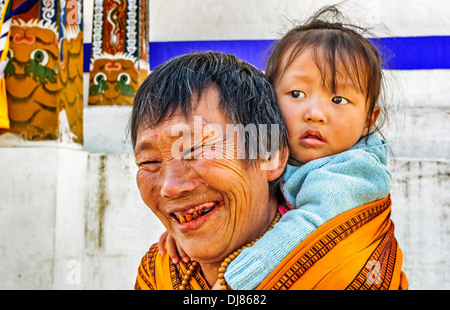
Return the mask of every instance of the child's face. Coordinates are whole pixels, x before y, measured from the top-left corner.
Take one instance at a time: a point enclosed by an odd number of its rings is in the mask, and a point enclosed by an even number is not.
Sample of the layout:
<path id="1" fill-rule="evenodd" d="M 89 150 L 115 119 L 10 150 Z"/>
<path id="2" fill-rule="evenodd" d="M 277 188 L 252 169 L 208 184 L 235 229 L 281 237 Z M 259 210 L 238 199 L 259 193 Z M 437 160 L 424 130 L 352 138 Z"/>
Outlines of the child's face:
<path id="1" fill-rule="evenodd" d="M 338 94 L 332 93 L 330 89 L 326 89 L 323 85 L 323 80 L 320 70 L 316 65 L 309 50 L 305 50 L 297 56 L 275 85 L 278 100 L 288 128 L 289 140 L 291 151 L 291 156 L 303 163 L 319 158 L 339 153 L 349 149 L 364 135 L 368 132 L 369 121 L 367 117 L 368 109 L 365 96 L 354 87 L 349 77 L 345 75 L 341 76 L 338 74 L 337 78 Z"/>

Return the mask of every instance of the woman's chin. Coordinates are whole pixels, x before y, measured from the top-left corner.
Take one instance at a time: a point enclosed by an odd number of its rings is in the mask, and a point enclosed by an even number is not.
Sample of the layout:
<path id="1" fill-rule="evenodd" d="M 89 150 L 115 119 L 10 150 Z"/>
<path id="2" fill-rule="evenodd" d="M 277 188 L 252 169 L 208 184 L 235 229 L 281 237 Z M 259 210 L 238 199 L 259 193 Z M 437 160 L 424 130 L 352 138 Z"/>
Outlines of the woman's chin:
<path id="1" fill-rule="evenodd" d="M 228 246 L 229 242 L 225 242 L 224 238 L 217 239 L 213 237 L 202 239 L 195 239 L 183 240 L 181 246 L 191 259 L 200 263 L 205 263 L 209 264 L 220 263 L 227 257 L 232 249 L 228 250 Z"/>

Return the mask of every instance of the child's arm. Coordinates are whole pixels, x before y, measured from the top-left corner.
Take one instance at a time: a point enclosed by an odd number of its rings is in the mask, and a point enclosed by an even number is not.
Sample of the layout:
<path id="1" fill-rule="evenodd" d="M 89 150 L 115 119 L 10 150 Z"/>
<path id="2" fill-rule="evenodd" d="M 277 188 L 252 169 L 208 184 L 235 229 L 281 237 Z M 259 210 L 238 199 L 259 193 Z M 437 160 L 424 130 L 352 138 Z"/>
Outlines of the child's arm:
<path id="1" fill-rule="evenodd" d="M 228 284 L 234 289 L 255 289 L 290 252 L 313 231 L 328 220 L 353 208 L 385 197 L 390 191 L 391 177 L 385 166 L 374 156 L 367 156 L 367 154 L 360 154 L 365 157 L 359 158 L 342 156 L 318 160 L 319 166 L 310 165 L 311 167 L 305 165 L 298 173 L 307 172 L 302 175 L 291 175 L 298 178 L 294 183 L 299 182 L 298 190 L 294 204 L 295 209 L 286 213 L 276 225 L 251 247 L 243 250 L 240 254 L 227 268 L 225 278 Z M 289 186 L 288 181 L 283 187 Z"/>
<path id="2" fill-rule="evenodd" d="M 175 239 L 172 237 L 168 231 L 165 231 L 161 236 L 158 243 L 159 251 L 162 255 L 166 253 L 166 249 L 165 244 L 167 245 L 167 250 L 169 253 L 170 258 L 172 259 L 173 263 L 177 264 L 180 260 L 180 259 L 184 262 L 188 262 L 191 260 L 190 258 L 185 252 L 182 248 L 182 247 L 177 244 Z"/>

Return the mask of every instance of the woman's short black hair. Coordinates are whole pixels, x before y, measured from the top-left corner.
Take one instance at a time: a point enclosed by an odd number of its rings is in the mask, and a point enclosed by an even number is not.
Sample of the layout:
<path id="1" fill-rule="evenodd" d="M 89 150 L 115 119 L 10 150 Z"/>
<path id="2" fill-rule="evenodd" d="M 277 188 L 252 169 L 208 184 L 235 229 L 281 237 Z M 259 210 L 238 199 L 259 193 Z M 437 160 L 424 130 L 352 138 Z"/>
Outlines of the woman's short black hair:
<path id="1" fill-rule="evenodd" d="M 274 89 L 263 72 L 250 64 L 232 55 L 215 52 L 194 52 L 196 53 L 182 55 L 169 60 L 152 71 L 137 91 L 134 101 L 130 123 L 131 141 L 134 149 L 136 143 L 137 133 L 139 126 L 153 127 L 158 125 L 162 120 L 170 116 L 176 110 L 180 109 L 187 117 L 193 108 L 193 103 L 198 101 L 202 94 L 203 90 L 211 86 L 215 87 L 220 93 L 220 109 L 232 124 L 240 124 L 244 126 L 251 124 L 258 126 L 263 123 L 267 129 L 267 133 L 261 133 L 270 139 L 271 126 L 276 124 L 279 128 L 280 147 L 286 147 L 288 143 L 286 126 L 279 107 Z"/>

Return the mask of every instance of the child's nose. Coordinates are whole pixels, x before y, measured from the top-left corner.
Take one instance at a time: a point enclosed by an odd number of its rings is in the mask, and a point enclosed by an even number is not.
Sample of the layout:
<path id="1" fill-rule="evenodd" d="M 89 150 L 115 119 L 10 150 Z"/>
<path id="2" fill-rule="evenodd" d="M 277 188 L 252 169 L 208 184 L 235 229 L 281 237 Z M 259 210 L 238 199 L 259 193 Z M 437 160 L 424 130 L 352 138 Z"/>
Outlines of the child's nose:
<path id="1" fill-rule="evenodd" d="M 326 122 L 326 106 L 322 99 L 316 98 L 317 99 L 312 98 L 308 104 L 308 109 L 305 114 L 305 118 L 304 116 L 306 122 L 311 122 L 321 124 L 325 124 Z"/>

